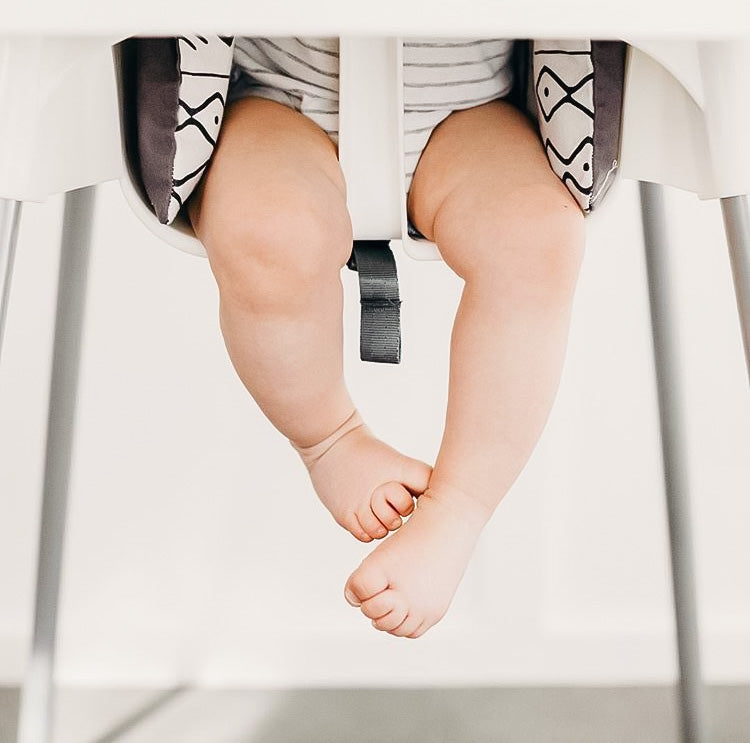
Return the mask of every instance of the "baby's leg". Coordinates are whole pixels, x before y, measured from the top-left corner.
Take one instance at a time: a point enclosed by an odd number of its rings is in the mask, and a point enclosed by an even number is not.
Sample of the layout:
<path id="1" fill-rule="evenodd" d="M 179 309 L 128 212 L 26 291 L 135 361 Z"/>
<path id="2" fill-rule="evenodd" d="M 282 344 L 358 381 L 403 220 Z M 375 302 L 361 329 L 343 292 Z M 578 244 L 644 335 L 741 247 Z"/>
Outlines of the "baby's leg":
<path id="1" fill-rule="evenodd" d="M 409 198 L 409 211 L 416 228 L 437 244 L 446 263 L 466 281 L 452 334 L 449 396 L 443 440 L 428 490 L 418 499 L 416 511 L 403 528 L 378 547 L 351 576 L 346 587 L 347 599 L 373 620 L 376 627 L 396 635 L 417 637 L 440 619 L 446 611 L 484 524 L 524 467 L 544 427 L 558 387 L 566 347 L 572 301 L 584 248 L 583 214 L 567 190 L 551 170 L 536 132 L 526 117 L 504 101 L 495 102 L 452 114 L 435 130 L 418 164 Z"/>
<path id="2" fill-rule="evenodd" d="M 195 232 L 204 245 L 219 289 L 221 328 L 231 360 L 243 383 L 272 423 L 297 448 L 309 470 L 315 489 L 338 523 L 365 542 L 383 536 L 413 509 L 412 495 L 425 491 L 431 468 L 404 456 L 374 437 L 361 422 L 345 386 L 342 359 L 342 287 L 339 273 L 351 253 L 352 235 L 345 199 L 345 186 L 333 143 L 320 127 L 296 111 L 273 101 L 252 97 L 228 105 L 216 150 L 201 184 L 187 204 Z"/>

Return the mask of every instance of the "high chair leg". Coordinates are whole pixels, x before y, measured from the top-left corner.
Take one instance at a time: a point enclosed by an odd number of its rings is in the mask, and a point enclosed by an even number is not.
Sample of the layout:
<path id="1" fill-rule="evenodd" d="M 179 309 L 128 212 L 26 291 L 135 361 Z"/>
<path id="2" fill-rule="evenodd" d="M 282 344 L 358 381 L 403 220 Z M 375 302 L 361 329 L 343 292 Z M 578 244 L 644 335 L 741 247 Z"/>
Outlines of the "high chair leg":
<path id="1" fill-rule="evenodd" d="M 22 202 L 8 199 L 0 199 L 0 360 L 2 356 L 2 351 L 5 322 L 9 300 L 10 288 L 14 257 L 22 206 Z"/>
<path id="2" fill-rule="evenodd" d="M 89 249 L 95 191 L 93 186 L 70 191 L 66 194 L 62 233 L 54 345 L 50 391 L 44 480 L 38 558 L 34 625 L 30 663 L 22 691 L 17 742 L 22 743 L 50 743 L 52 734 L 52 712 L 55 642 L 66 508 L 74 426 L 82 326 L 83 322 Z"/>
<path id="3" fill-rule="evenodd" d="M 693 559 L 686 450 L 684 436 L 682 389 L 678 358 L 677 324 L 671 286 L 663 203 L 663 188 L 658 185 L 641 181 L 640 192 L 648 281 L 663 460 L 671 555 L 673 591 L 679 665 L 679 701 L 683 743 L 706 743 L 704 694 L 702 682 Z"/>
<path id="4" fill-rule="evenodd" d="M 742 195 L 720 199 L 729 251 L 737 305 L 745 354 L 748 377 L 750 381 L 750 217 L 748 206 L 747 196 Z"/>

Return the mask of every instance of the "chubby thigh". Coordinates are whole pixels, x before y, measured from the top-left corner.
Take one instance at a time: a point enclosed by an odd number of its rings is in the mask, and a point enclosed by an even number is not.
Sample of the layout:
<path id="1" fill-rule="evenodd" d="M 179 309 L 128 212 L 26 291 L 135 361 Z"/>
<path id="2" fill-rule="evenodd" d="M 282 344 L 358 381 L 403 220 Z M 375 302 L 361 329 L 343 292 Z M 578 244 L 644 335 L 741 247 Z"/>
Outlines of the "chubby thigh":
<path id="1" fill-rule="evenodd" d="M 259 276 L 267 269 L 272 274 L 279 270 L 287 270 L 287 279 L 291 281 L 296 273 L 314 278 L 318 267 L 329 271 L 344 266 L 351 252 L 351 225 L 346 206 L 346 188 L 335 145 L 320 127 L 298 112 L 280 103 L 257 97 L 247 97 L 230 103 L 226 109 L 215 151 L 206 172 L 186 205 L 195 232 L 206 248 L 212 269 L 220 285 L 233 283 L 241 278 L 245 266 L 252 264 Z"/>
<path id="2" fill-rule="evenodd" d="M 269 280 L 275 280 L 277 272 L 286 270 L 287 286 L 295 279 L 313 281 L 345 264 L 351 252 L 351 222 L 346 207 L 346 185 L 337 157 L 336 145 L 316 123 L 288 106 L 262 98 L 246 97 L 228 104 L 213 159 L 187 207 L 195 232 L 205 245 L 217 281 L 228 286 L 248 277 L 241 267 L 251 260 L 259 274 L 262 267 L 270 268 Z M 489 268 L 508 259 L 508 252 L 534 259 L 527 246 L 583 242 L 583 218 L 577 203 L 550 167 L 534 123 L 507 101 L 498 100 L 450 114 L 432 133 L 416 169 L 406 205 L 410 219 L 423 235 L 436 242 L 446 262 L 463 278 L 473 266 Z"/>
<path id="3" fill-rule="evenodd" d="M 447 263 L 464 278 L 473 271 L 491 272 L 492 267 L 501 268 L 517 261 L 548 260 L 550 249 L 557 253 L 564 244 L 580 249 L 583 241 L 583 214 L 566 187 L 551 169 L 536 127 L 530 118 L 507 101 L 497 100 L 472 108 L 454 112 L 434 130 L 417 166 L 407 202 L 407 211 L 414 226 L 426 237 L 435 242 Z M 518 262 L 516 266 L 521 272 L 526 269 Z"/>

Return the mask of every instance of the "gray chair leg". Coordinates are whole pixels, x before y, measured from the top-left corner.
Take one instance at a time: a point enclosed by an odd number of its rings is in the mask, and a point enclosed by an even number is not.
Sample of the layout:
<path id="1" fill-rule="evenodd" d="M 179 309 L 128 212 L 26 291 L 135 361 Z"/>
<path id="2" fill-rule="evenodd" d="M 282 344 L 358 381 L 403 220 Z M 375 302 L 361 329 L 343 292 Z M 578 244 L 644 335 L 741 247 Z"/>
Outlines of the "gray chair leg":
<path id="1" fill-rule="evenodd" d="M 682 739 L 685 743 L 706 743 L 704 694 L 701 671 L 688 486 L 686 465 L 687 461 L 684 433 L 682 389 L 677 353 L 678 345 L 674 301 L 671 293 L 662 187 L 653 183 L 640 182 L 640 192 L 656 373 L 666 497 L 668 517 L 679 664 L 679 701 L 681 717 Z"/>
<path id="2" fill-rule="evenodd" d="M 83 322 L 89 249 L 95 192 L 95 187 L 91 186 L 66 193 L 62 235 L 55 331 L 50 394 L 37 573 L 35 612 L 30 664 L 22 691 L 17 742 L 22 743 L 50 743 L 52 734 L 52 709 L 55 642 L 66 508 L 74 425 L 82 326 Z"/>
<path id="3" fill-rule="evenodd" d="M 720 199 L 729 251 L 737 304 L 744 347 L 748 377 L 750 381 L 750 215 L 748 211 L 748 203 L 745 195 Z"/>
<path id="4" fill-rule="evenodd" d="M 11 278 L 21 212 L 22 202 L 8 199 L 0 199 L 0 360 L 2 356 L 2 351 L 5 323 L 9 299 Z"/>

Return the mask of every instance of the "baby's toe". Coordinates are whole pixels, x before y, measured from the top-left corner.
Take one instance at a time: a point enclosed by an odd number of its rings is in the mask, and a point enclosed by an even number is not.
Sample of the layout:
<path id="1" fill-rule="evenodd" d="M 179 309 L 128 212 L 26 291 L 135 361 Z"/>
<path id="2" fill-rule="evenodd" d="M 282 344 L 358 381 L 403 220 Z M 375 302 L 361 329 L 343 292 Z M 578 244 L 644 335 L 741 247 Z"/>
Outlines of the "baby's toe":
<path id="1" fill-rule="evenodd" d="M 402 524 L 401 512 L 406 516 L 409 512 L 407 508 L 413 509 L 413 498 L 400 483 L 390 482 L 380 486 L 373 491 L 370 504 L 373 512 L 384 526 L 390 530 L 398 529 Z"/>
<path id="2" fill-rule="evenodd" d="M 422 636 L 431 626 L 429 622 L 425 620 L 419 625 L 415 631 L 406 636 L 411 639 L 416 639 Z"/>
<path id="3" fill-rule="evenodd" d="M 387 504 L 401 516 L 408 516 L 414 509 L 414 498 L 404 485 L 398 482 L 388 482 L 375 489 L 372 497 L 373 501 L 382 499 Z"/>
<path id="4" fill-rule="evenodd" d="M 369 502 L 360 508 L 356 513 L 357 519 L 364 530 L 372 539 L 379 539 L 388 535 L 388 528 L 384 526 L 375 514 L 370 507 Z"/>
<path id="5" fill-rule="evenodd" d="M 364 615 L 373 620 L 372 625 L 378 630 L 390 632 L 404 623 L 408 615 L 408 606 L 404 597 L 392 588 L 386 590 L 363 602 L 360 608 Z"/>
<path id="6" fill-rule="evenodd" d="M 367 543 L 373 541 L 373 537 L 370 536 L 362 526 L 356 514 L 352 514 L 344 520 L 339 522 L 342 526 L 360 541 Z"/>
<path id="7" fill-rule="evenodd" d="M 370 560 L 366 559 L 350 576 L 345 586 L 345 595 L 347 602 L 354 606 L 358 607 L 364 602 L 386 590 L 389 586 L 388 578 L 383 571 L 372 565 Z"/>
<path id="8" fill-rule="evenodd" d="M 400 607 L 393 610 L 381 618 L 373 620 L 372 625 L 378 630 L 387 632 L 392 634 L 395 629 L 408 621 L 408 609 L 405 607 Z"/>
<path id="9" fill-rule="evenodd" d="M 413 494 L 421 494 L 427 489 L 432 473 L 432 467 L 419 460 L 407 458 L 407 462 L 403 472 L 403 477 L 401 481 Z"/>
<path id="10" fill-rule="evenodd" d="M 422 626 L 422 617 L 418 615 L 412 614 L 410 615 L 406 615 L 403 621 L 397 625 L 391 630 L 389 630 L 390 634 L 401 637 L 410 637 Z"/>
<path id="11" fill-rule="evenodd" d="M 373 620 L 379 620 L 395 610 L 406 616 L 407 610 L 405 599 L 396 591 L 392 589 L 387 589 L 373 597 L 362 602 L 360 609 L 365 616 Z"/>

